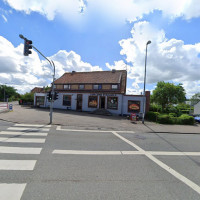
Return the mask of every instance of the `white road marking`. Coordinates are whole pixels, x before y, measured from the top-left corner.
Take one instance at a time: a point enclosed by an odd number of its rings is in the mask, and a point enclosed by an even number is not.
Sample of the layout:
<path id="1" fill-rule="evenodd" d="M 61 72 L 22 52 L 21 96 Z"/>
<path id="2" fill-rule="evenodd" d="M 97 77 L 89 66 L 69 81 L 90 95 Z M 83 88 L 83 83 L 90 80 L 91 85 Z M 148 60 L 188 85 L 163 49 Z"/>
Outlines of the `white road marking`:
<path id="1" fill-rule="evenodd" d="M 0 170 L 33 170 L 36 163 L 36 160 L 0 160 Z"/>
<path id="2" fill-rule="evenodd" d="M 154 156 L 148 152 L 147 152 L 141 148 L 137 145 L 130 141 L 118 134 L 114 131 L 113 130 L 113 134 L 119 138 L 135 148 L 136 149 L 141 152 L 151 160 L 161 167 L 162 168 L 164 169 L 175 177 L 187 185 L 195 191 L 200 194 L 200 187 L 198 185 L 191 181 L 187 178 L 165 164 L 159 160 Z"/>
<path id="3" fill-rule="evenodd" d="M 174 155 L 175 157 L 176 155 L 179 156 L 200 156 L 200 152 L 171 152 L 157 151 L 145 151 L 151 154 L 152 155 L 161 155 L 166 156 L 164 155 L 169 156 L 167 155 L 172 156 Z"/>
<path id="4" fill-rule="evenodd" d="M 61 129 L 61 126 L 57 126 L 56 129 L 56 130 L 68 132 L 66 131 L 70 132 L 68 131 L 75 132 L 98 132 L 107 133 L 107 132 L 111 133 L 114 131 L 110 130 L 85 130 L 71 129 Z M 116 132 L 120 132 L 123 133 L 121 132 L 126 133 L 136 133 L 133 131 L 118 131 Z"/>
<path id="5" fill-rule="evenodd" d="M 27 138 L 14 138 L 4 137 L 0 137 L 0 142 L 9 142 L 24 143 L 45 143 L 45 139 L 39 139 L 31 138 L 33 139 Z"/>
<path id="6" fill-rule="evenodd" d="M 145 155 L 145 153 L 140 151 L 94 151 L 76 150 L 55 150 L 51 153 L 56 154 L 60 154 L 77 155 Z M 187 156 L 185 155 L 194 156 L 200 156 L 200 152 L 173 152 L 149 151 L 144 151 L 153 155 L 174 156 Z"/>
<path id="7" fill-rule="evenodd" d="M 42 149 L 43 148 L 32 148 L 16 147 L 0 146 L 0 153 L 4 153 L 17 154 L 40 154 Z"/>
<path id="8" fill-rule="evenodd" d="M 1 130 L 0 135 L 15 135 L 30 136 L 47 136 L 48 134 L 49 133 L 35 132 L 27 132 L 29 133 L 25 132 L 14 132 L 6 131 L 2 131 Z"/>
<path id="9" fill-rule="evenodd" d="M 119 151 L 88 151 L 72 150 L 55 150 L 51 153 L 56 154 L 61 154 L 76 155 L 120 155 L 123 154 Z"/>
<path id="10" fill-rule="evenodd" d="M 13 130 L 26 131 L 49 131 L 49 128 L 28 128 L 14 127 L 10 127 L 6 130 Z"/>
<path id="11" fill-rule="evenodd" d="M 7 184 L 1 183 L 0 186 L 0 199 L 3 200 L 20 200 L 26 186 L 26 184 L 25 183 L 21 184 L 17 184 L 11 183 L 13 184 Z"/>
<path id="12" fill-rule="evenodd" d="M 24 127 L 40 127 L 44 128 L 42 127 L 46 128 L 50 128 L 52 126 L 50 125 L 43 125 L 39 124 L 41 125 L 37 124 L 16 124 L 13 126 Z"/>

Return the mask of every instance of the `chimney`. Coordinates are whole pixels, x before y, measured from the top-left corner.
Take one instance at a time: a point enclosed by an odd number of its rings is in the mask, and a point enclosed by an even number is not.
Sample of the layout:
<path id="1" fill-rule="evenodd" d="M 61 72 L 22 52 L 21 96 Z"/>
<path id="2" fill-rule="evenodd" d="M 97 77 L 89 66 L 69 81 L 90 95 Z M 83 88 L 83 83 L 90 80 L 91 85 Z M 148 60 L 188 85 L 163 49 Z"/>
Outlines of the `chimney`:
<path id="1" fill-rule="evenodd" d="M 76 71 L 72 71 L 72 75 L 75 74 Z"/>
<path id="2" fill-rule="evenodd" d="M 116 69 L 112 69 L 112 73 L 115 73 L 116 71 Z"/>

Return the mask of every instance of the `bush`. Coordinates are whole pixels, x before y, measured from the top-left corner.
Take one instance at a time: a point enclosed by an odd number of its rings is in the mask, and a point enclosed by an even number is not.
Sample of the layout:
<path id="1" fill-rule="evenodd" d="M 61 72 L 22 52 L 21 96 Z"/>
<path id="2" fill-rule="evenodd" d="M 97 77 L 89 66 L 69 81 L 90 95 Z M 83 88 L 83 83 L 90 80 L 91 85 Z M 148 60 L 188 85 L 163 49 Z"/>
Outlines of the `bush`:
<path id="1" fill-rule="evenodd" d="M 150 104 L 150 111 L 157 112 L 161 112 L 162 111 L 162 107 L 160 105 L 154 104 Z"/>
<path id="2" fill-rule="evenodd" d="M 150 112 L 146 113 L 145 118 L 150 121 L 155 121 L 153 122 L 157 121 L 158 115 L 159 117 L 159 112 L 148 111 Z"/>
<path id="3" fill-rule="evenodd" d="M 169 113 L 169 116 L 172 117 L 177 117 L 177 114 L 175 113 Z"/>
<path id="4" fill-rule="evenodd" d="M 194 117 L 186 115 L 187 114 L 184 114 L 180 116 L 179 119 L 179 124 L 188 125 L 193 125 L 195 121 L 194 118 Z"/>
<path id="5" fill-rule="evenodd" d="M 173 124 L 173 122 L 169 115 L 165 114 L 161 115 L 158 115 L 158 122 L 162 124 Z"/>

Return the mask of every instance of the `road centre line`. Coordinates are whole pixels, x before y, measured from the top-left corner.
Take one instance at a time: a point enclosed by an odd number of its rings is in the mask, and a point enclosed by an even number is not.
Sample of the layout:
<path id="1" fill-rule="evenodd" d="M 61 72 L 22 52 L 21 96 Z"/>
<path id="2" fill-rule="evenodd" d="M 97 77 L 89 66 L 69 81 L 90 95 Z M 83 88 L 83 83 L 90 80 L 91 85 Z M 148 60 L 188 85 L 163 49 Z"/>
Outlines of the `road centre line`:
<path id="1" fill-rule="evenodd" d="M 76 155 L 121 155 L 121 152 L 119 151 L 87 151 L 71 150 L 55 150 L 51 153 L 56 154 L 61 154 Z"/>
<path id="2" fill-rule="evenodd" d="M 40 154 L 42 149 L 43 148 L 32 148 L 16 147 L 0 146 L 0 153 L 4 153 L 17 154 Z"/>
<path id="3" fill-rule="evenodd" d="M 0 170 L 33 170 L 36 163 L 36 160 L 0 160 Z"/>
<path id="4" fill-rule="evenodd" d="M 29 136 L 47 136 L 48 134 L 49 133 L 35 132 L 27 132 L 29 133 L 25 132 L 14 132 L 6 131 L 2 131 L 1 130 L 0 135 L 13 135 L 18 136 L 16 135 Z"/>
<path id="5" fill-rule="evenodd" d="M 49 128 L 37 128 L 39 129 L 35 128 L 28 128 L 14 127 L 10 127 L 6 130 L 13 130 L 26 131 L 49 131 Z"/>
<path id="6" fill-rule="evenodd" d="M 16 183 L 9 184 L 1 183 L 0 186 L 0 199 L 3 200 L 20 200 L 26 186 L 26 183 L 18 184 L 14 184 Z"/>
<path id="7" fill-rule="evenodd" d="M 13 126 L 24 127 L 38 127 L 45 128 L 49 128 L 52 126 L 50 125 L 46 125 L 32 124 L 16 124 Z"/>
<path id="8" fill-rule="evenodd" d="M 116 136 L 130 145 L 136 149 L 141 152 L 151 160 L 161 167 L 162 168 L 164 169 L 175 177 L 187 185 L 192 189 L 198 193 L 199 195 L 200 193 L 200 187 L 198 185 L 191 181 L 187 178 L 176 171 L 170 167 L 159 160 L 154 156 L 150 153 L 142 149 L 142 148 L 130 141 L 118 134 L 117 132 L 113 131 L 112 133 Z"/>
<path id="9" fill-rule="evenodd" d="M 63 131 L 79 132 L 101 132 L 106 133 L 107 132 L 112 133 L 113 131 L 114 130 L 107 131 L 109 130 L 85 130 L 71 129 L 61 129 L 61 126 L 57 126 L 56 129 L 56 130 Z M 128 133 L 136 133 L 133 131 L 118 131 L 116 132 L 123 133 L 121 132 Z"/>
<path id="10" fill-rule="evenodd" d="M 17 138 L 13 137 L 15 138 L 11 137 L 0 137 L 0 142 L 9 142 L 24 143 L 45 143 L 45 139 L 28 138 Z"/>

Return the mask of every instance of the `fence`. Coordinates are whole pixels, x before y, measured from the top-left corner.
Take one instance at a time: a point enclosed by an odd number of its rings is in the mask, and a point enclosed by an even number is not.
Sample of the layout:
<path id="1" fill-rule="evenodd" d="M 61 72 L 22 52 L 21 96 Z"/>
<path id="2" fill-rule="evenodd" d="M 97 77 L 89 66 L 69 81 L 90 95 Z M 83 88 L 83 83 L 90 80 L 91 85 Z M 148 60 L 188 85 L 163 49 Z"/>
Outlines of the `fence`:
<path id="1" fill-rule="evenodd" d="M 0 112 L 8 109 L 8 103 L 6 102 L 0 102 Z"/>

